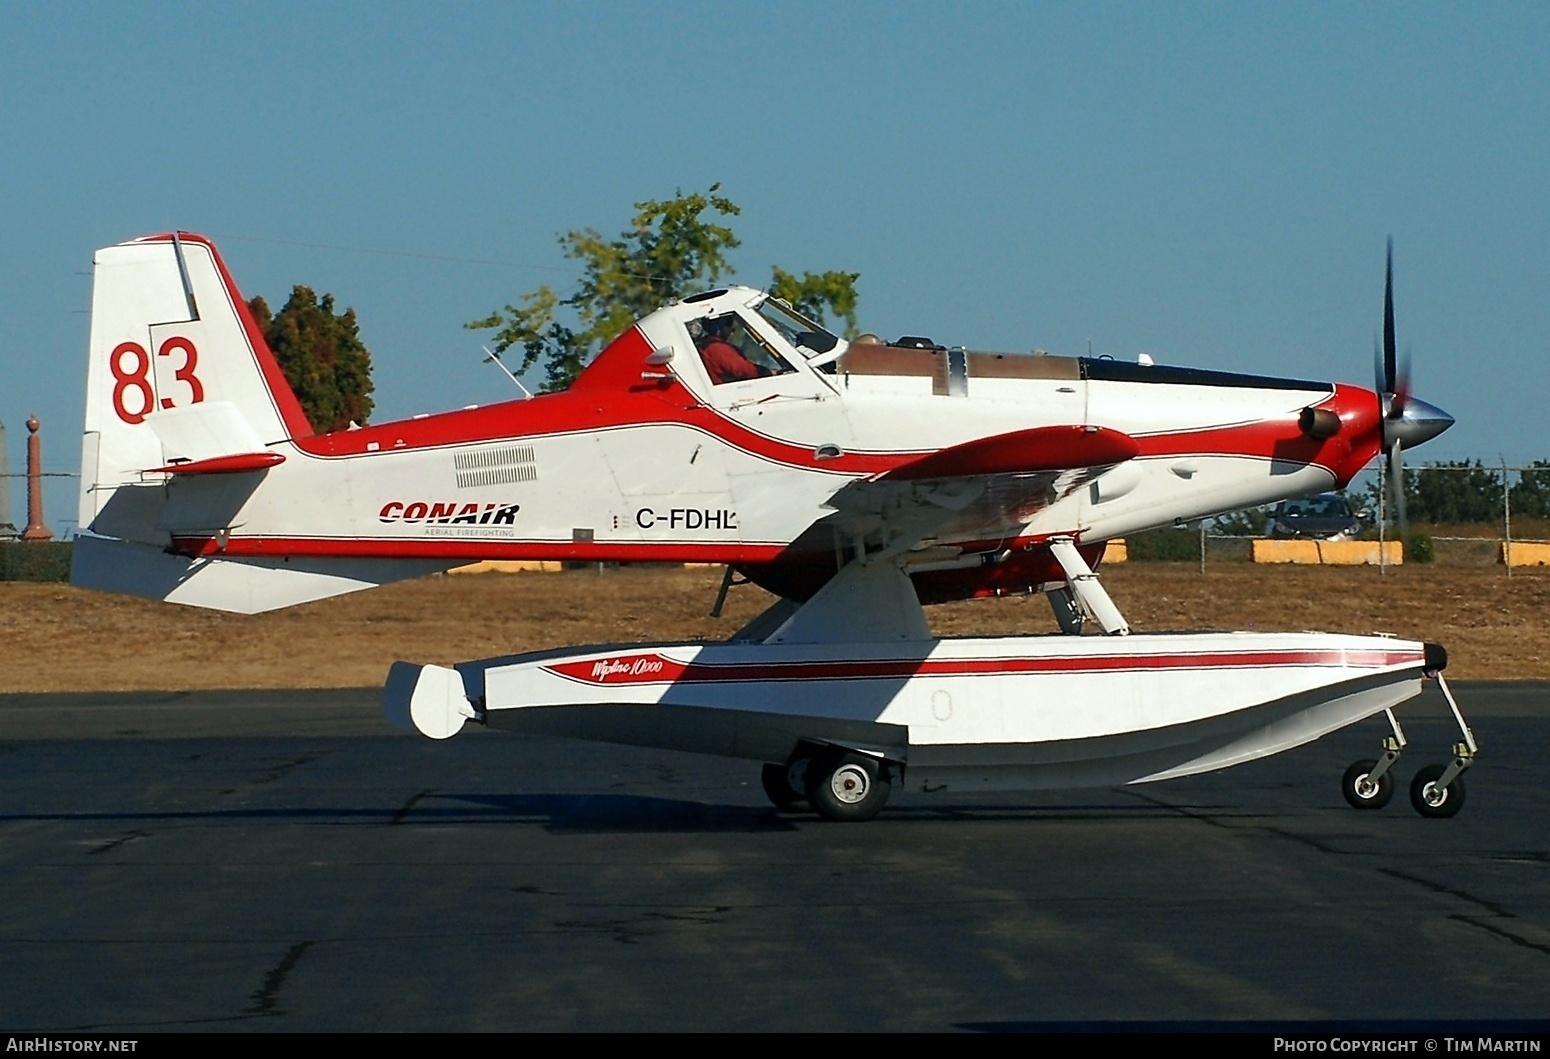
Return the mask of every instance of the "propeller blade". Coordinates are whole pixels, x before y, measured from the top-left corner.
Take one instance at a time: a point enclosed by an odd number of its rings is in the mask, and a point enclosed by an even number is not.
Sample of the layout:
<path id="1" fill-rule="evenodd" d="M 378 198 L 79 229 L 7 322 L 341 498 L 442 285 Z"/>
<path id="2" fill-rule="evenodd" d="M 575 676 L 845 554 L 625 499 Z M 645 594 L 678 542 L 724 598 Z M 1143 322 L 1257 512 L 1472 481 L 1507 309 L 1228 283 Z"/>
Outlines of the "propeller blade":
<path id="1" fill-rule="evenodd" d="M 1411 358 L 1410 351 L 1408 347 L 1403 357 L 1399 362 L 1398 373 L 1395 382 L 1395 386 L 1388 413 L 1388 418 L 1398 420 L 1403 416 L 1411 391 Z"/>
<path id="2" fill-rule="evenodd" d="M 1384 383 L 1383 392 L 1390 393 L 1395 392 L 1398 370 L 1397 364 L 1393 296 L 1393 240 L 1390 236 L 1387 246 L 1387 252 L 1384 315 L 1383 352 Z"/>
<path id="3" fill-rule="evenodd" d="M 1395 439 L 1388 450 L 1388 465 L 1387 469 L 1389 484 L 1392 491 L 1392 502 L 1400 539 L 1404 541 L 1408 533 L 1402 459 L 1402 448 L 1400 440 Z"/>

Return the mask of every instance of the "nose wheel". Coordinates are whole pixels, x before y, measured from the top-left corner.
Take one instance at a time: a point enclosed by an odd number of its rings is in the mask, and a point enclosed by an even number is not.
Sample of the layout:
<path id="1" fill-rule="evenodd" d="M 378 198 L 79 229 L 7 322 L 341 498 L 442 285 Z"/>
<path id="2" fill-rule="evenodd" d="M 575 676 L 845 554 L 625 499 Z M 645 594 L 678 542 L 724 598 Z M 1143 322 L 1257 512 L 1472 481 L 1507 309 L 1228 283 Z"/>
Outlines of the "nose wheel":
<path id="1" fill-rule="evenodd" d="M 1393 764 L 1391 760 L 1380 761 L 1371 759 L 1354 762 L 1346 771 L 1342 780 L 1342 792 L 1348 804 L 1357 809 L 1379 809 L 1387 805 L 1392 798 L 1394 783 L 1392 773 L 1387 770 L 1387 766 Z M 1382 772 L 1378 772 L 1380 763 L 1385 766 Z"/>
<path id="2" fill-rule="evenodd" d="M 1453 746 L 1453 758 L 1447 765 L 1432 765 L 1424 767 L 1417 773 L 1410 787 L 1411 804 L 1419 814 L 1428 818 L 1448 818 L 1457 814 L 1463 805 L 1465 794 L 1463 773 L 1473 764 L 1478 748 L 1471 731 L 1441 673 L 1435 675 L 1463 736 L 1463 740 Z"/>
<path id="3" fill-rule="evenodd" d="M 1470 729 L 1440 672 L 1429 672 L 1438 682 L 1465 739 L 1453 747 L 1453 759 L 1446 765 L 1428 765 L 1418 771 L 1409 788 L 1410 802 L 1419 815 L 1429 818 L 1447 818 L 1456 815 L 1462 807 L 1465 796 L 1463 774 L 1472 764 L 1478 749 Z M 1383 757 L 1358 761 L 1349 766 L 1342 777 L 1342 793 L 1348 804 L 1357 809 L 1380 809 L 1392 799 L 1394 784 L 1392 768 L 1408 742 L 1392 710 L 1384 710 L 1394 734 L 1383 740 Z"/>
<path id="4" fill-rule="evenodd" d="M 1387 805 L 1392 798 L 1394 782 L 1391 770 L 1407 744 L 1407 740 L 1392 710 L 1386 708 L 1385 715 L 1391 726 L 1392 734 L 1383 740 L 1383 754 L 1381 758 L 1356 761 L 1347 768 L 1342 779 L 1342 794 L 1349 805 L 1357 809 L 1380 809 Z"/>
<path id="5" fill-rule="evenodd" d="M 1418 771 L 1410 786 L 1410 799 L 1415 810 L 1425 818 L 1448 818 L 1457 814 L 1465 801 L 1465 785 L 1460 769 L 1446 782 L 1442 781 L 1457 764 L 1457 760 L 1450 766 L 1434 765 L 1427 766 Z"/>

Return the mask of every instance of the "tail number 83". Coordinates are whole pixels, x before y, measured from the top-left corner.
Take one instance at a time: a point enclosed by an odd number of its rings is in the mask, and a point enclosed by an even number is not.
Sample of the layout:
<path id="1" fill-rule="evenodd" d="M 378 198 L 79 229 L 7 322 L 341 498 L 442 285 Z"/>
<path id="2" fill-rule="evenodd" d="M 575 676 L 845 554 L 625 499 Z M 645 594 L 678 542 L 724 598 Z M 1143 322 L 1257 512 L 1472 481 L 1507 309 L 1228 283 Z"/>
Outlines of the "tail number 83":
<path id="1" fill-rule="evenodd" d="M 110 353 L 109 364 L 114 381 L 112 401 L 115 412 L 122 421 L 131 425 L 139 425 L 157 406 L 156 389 L 152 383 L 152 357 L 144 347 L 134 342 L 122 342 Z M 201 403 L 205 398 L 204 389 L 196 374 L 198 359 L 197 349 L 189 339 L 174 335 L 162 342 L 156 353 L 157 358 L 167 357 L 169 366 L 173 368 L 172 380 L 186 386 L 186 400 L 173 400 L 180 388 L 169 384 L 161 387 L 168 396 L 161 397 L 159 404 L 162 409 Z"/>

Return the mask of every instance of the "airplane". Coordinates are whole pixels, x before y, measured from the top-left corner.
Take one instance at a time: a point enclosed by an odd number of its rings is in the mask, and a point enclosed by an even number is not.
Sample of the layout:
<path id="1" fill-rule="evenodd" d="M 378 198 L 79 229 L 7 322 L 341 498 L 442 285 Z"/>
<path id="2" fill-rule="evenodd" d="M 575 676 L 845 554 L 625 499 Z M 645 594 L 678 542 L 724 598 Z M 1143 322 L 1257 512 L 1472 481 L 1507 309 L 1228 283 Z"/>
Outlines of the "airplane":
<path id="1" fill-rule="evenodd" d="M 1393 728 L 1380 757 L 1354 762 L 1341 784 L 1351 806 L 1376 809 L 1389 802 L 1405 737 L 1393 710 L 1437 678 L 1462 732 L 1450 762 L 1417 772 L 1410 801 L 1426 817 L 1454 816 L 1478 747 L 1445 681 L 1442 646 L 1381 636 L 1236 632 L 1134 633 L 1095 572 L 1109 539 L 1344 486 L 1378 455 L 1397 473 L 1403 450 L 1441 434 L 1454 420 L 1409 393 L 1409 369 L 1394 356 L 1392 244 L 1386 281 L 1384 346 L 1375 388 L 1108 359 L 987 352 L 917 338 L 844 340 L 762 290 L 732 285 L 682 298 L 650 313 L 609 343 L 566 391 L 320 434 L 313 430 L 212 242 L 176 231 L 130 241 L 96 252 L 75 584 L 200 607 L 258 613 L 490 559 L 723 564 L 778 597 L 767 611 L 723 642 L 597 645 L 437 666 L 395 662 L 382 698 L 389 719 L 440 740 L 467 724 L 726 755 L 761 763 L 763 787 L 775 807 L 848 822 L 873 818 L 896 786 L 928 795 L 1145 783 L 1211 771 L 1284 751 L 1382 712 Z M 945 639 L 932 636 L 923 604 L 1033 592 L 1046 593 L 1064 635 Z"/>

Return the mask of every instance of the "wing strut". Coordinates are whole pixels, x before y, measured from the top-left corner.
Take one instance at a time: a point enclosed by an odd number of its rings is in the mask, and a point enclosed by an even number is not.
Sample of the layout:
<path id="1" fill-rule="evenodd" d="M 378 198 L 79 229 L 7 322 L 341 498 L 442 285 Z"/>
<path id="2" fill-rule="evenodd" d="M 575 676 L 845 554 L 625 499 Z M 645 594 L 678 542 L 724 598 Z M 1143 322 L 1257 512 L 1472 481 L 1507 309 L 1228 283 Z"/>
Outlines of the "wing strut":
<path id="1" fill-rule="evenodd" d="M 1106 635 L 1128 635 L 1131 629 L 1095 574 L 1080 554 L 1071 538 L 1055 538 L 1049 542 L 1052 553 L 1066 574 L 1070 588 L 1083 609 L 1095 617 Z"/>

